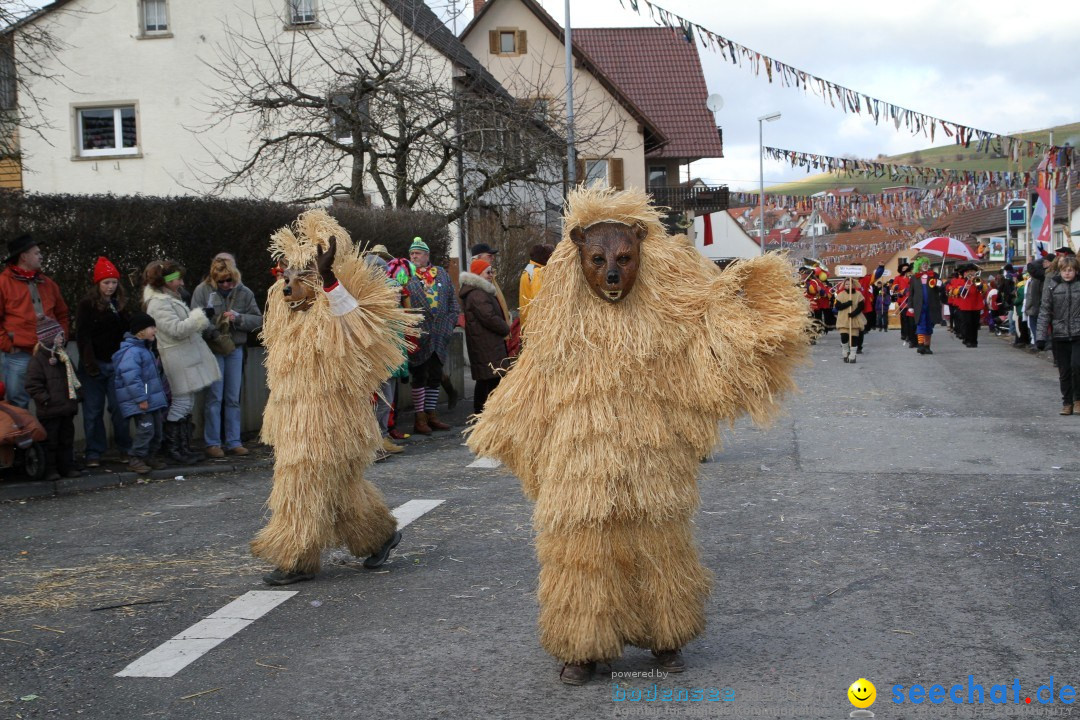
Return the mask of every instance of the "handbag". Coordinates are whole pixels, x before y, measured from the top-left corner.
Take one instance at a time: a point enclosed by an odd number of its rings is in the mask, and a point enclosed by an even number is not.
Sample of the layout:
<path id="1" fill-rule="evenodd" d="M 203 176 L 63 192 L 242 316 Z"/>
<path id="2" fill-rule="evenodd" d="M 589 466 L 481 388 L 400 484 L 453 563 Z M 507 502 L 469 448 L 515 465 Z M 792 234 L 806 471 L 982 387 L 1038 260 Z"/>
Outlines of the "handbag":
<path id="1" fill-rule="evenodd" d="M 231 354 L 236 348 L 228 322 L 224 317 L 224 312 L 231 310 L 235 294 L 235 290 L 229 297 L 224 311 L 216 317 L 215 326 L 209 331 L 204 339 L 213 354 L 225 356 Z"/>

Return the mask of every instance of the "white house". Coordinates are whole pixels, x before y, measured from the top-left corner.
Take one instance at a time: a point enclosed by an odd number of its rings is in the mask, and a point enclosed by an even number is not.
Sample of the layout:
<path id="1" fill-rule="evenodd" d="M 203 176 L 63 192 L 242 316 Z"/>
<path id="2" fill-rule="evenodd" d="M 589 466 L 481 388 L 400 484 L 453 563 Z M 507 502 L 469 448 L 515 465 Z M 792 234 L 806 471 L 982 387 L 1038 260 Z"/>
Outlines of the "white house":
<path id="1" fill-rule="evenodd" d="M 694 217 L 693 232 L 693 241 L 695 248 L 707 258 L 714 261 L 757 257 L 760 253 L 760 247 L 757 240 L 746 232 L 742 225 L 726 211 L 720 211 Z"/>
<path id="2" fill-rule="evenodd" d="M 497 83 L 421 0 L 56 0 L 13 28 L 18 53 L 20 29 L 33 25 L 45 27 L 63 42 L 56 59 L 44 68 L 57 82 L 35 81 L 31 91 L 41 102 L 41 114 L 23 97 L 20 101 L 42 133 L 21 132 L 22 186 L 28 192 L 88 194 L 97 193 L 167 195 L 205 194 L 221 172 L 220 159 L 248 157 L 258 140 L 243 117 L 215 124 L 210 109 L 223 82 L 219 71 L 228 58 L 259 57 L 248 65 L 234 68 L 241 77 L 276 70 L 267 66 L 259 48 L 239 46 L 239 36 L 259 36 L 281 56 L 310 57 L 342 45 L 339 34 L 373 41 L 381 23 L 383 52 L 413 54 L 412 62 L 449 89 L 468 77 L 501 91 Z M 334 75 L 325 61 L 309 61 L 301 67 L 291 69 L 302 83 L 315 90 L 310 113 L 331 125 Z M 245 184 L 224 189 L 223 195 L 293 200 L 280 190 L 286 167 Z M 457 201 L 459 168 L 450 162 L 432 191 L 416 207 L 438 211 Z M 320 183 L 349 185 L 354 167 L 347 160 L 327 168 Z M 345 53 L 329 62 L 343 64 L 356 61 Z M 459 255 L 459 242 L 451 242 L 452 255 Z"/>

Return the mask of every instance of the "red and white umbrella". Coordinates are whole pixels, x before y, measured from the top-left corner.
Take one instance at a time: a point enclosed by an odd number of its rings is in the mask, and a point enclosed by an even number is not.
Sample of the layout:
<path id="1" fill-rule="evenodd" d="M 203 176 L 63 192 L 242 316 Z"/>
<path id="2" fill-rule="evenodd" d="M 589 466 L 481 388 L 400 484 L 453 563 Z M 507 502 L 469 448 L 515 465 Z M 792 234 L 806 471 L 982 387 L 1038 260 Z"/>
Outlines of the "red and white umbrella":
<path id="1" fill-rule="evenodd" d="M 946 258 L 956 258 L 972 261 L 976 259 L 968 246 L 957 239 L 941 236 L 926 239 L 912 246 L 912 248 L 921 252 Z"/>

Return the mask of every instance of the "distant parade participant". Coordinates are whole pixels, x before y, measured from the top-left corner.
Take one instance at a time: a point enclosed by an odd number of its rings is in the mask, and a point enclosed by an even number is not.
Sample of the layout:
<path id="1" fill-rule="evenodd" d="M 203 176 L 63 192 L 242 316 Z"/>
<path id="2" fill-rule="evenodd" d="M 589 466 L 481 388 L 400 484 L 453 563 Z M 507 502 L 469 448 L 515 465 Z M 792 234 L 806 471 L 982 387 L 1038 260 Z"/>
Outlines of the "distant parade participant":
<path id="1" fill-rule="evenodd" d="M 950 279 L 945 283 L 946 302 L 949 309 L 949 314 L 948 327 L 950 332 L 959 337 L 959 310 L 956 305 L 956 301 L 959 290 L 964 284 L 964 280 L 957 268 L 950 271 Z"/>
<path id="2" fill-rule="evenodd" d="M 906 262 L 898 265 L 898 273 L 893 283 L 893 288 L 898 306 L 898 312 L 900 320 L 900 328 L 902 345 L 911 348 L 915 347 L 915 339 L 914 322 L 908 304 L 908 292 L 910 281 L 911 264 Z"/>
<path id="3" fill-rule="evenodd" d="M 857 282 L 849 278 L 842 282 L 835 295 L 836 327 L 840 334 L 844 362 L 854 364 L 856 360 L 855 353 L 851 352 L 853 343 L 857 347 L 866 319 L 863 313 L 863 296 Z"/>
<path id="4" fill-rule="evenodd" d="M 934 325 L 943 324 L 942 305 L 942 289 L 940 280 L 927 258 L 919 258 L 914 263 L 915 274 L 909 285 L 910 306 L 914 320 L 917 343 L 917 352 L 924 355 L 933 354 L 930 348 Z"/>
<path id="5" fill-rule="evenodd" d="M 963 282 L 958 289 L 955 303 L 960 315 L 958 328 L 964 345 L 970 348 L 978 347 L 978 335 L 982 313 L 985 303 L 986 286 L 978 276 L 978 269 L 975 264 L 970 263 L 959 268 L 963 277 Z"/>
<path id="6" fill-rule="evenodd" d="M 859 334 L 857 338 L 853 338 L 853 345 L 856 349 L 856 354 L 863 354 L 863 344 L 866 334 L 875 324 L 873 293 L 869 284 L 870 276 L 864 276 L 857 281 L 855 289 L 862 295 L 862 314 L 864 321 L 864 331 Z"/>
<path id="7" fill-rule="evenodd" d="M 804 294 L 808 301 L 809 306 L 814 319 L 813 332 L 815 338 L 811 340 L 812 343 L 816 342 L 816 336 L 826 333 L 828 329 L 826 325 L 826 314 L 831 303 L 830 294 L 826 284 L 821 281 L 818 276 L 819 269 L 815 267 L 807 267 L 804 279 Z"/>

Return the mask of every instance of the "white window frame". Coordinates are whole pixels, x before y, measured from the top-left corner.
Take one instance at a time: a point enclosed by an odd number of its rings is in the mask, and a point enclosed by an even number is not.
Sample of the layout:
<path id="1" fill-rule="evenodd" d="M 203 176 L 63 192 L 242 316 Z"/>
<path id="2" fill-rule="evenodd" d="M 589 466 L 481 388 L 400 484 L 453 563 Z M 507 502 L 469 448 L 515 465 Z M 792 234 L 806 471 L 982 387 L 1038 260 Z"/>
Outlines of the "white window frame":
<path id="1" fill-rule="evenodd" d="M 605 158 L 603 159 L 584 159 L 584 184 L 590 188 L 601 181 L 600 177 L 592 178 L 592 168 L 602 165 L 603 169 L 602 187 L 610 187 L 610 167 L 609 160 Z"/>
<path id="2" fill-rule="evenodd" d="M 147 37 L 157 37 L 167 35 L 171 35 L 171 28 L 170 13 L 168 4 L 168 0 L 139 0 L 140 35 Z M 148 28 L 147 7 L 148 2 L 160 3 L 164 13 L 165 26 L 164 29 L 152 29 Z"/>
<path id="3" fill-rule="evenodd" d="M 318 13 L 316 5 L 316 0 L 287 0 L 288 22 L 289 26 L 304 26 L 313 25 L 318 22 Z"/>
<path id="4" fill-rule="evenodd" d="M 78 106 L 74 108 L 75 140 L 75 157 L 80 158 L 121 157 L 141 155 L 139 117 L 137 102 L 118 102 Z M 83 145 L 83 129 L 82 112 L 87 111 L 98 111 L 111 109 L 113 113 L 114 146 L 106 148 L 85 149 Z M 135 139 L 136 143 L 134 147 L 123 147 L 122 124 L 122 111 L 126 109 L 130 109 L 134 112 L 135 126 Z"/>

